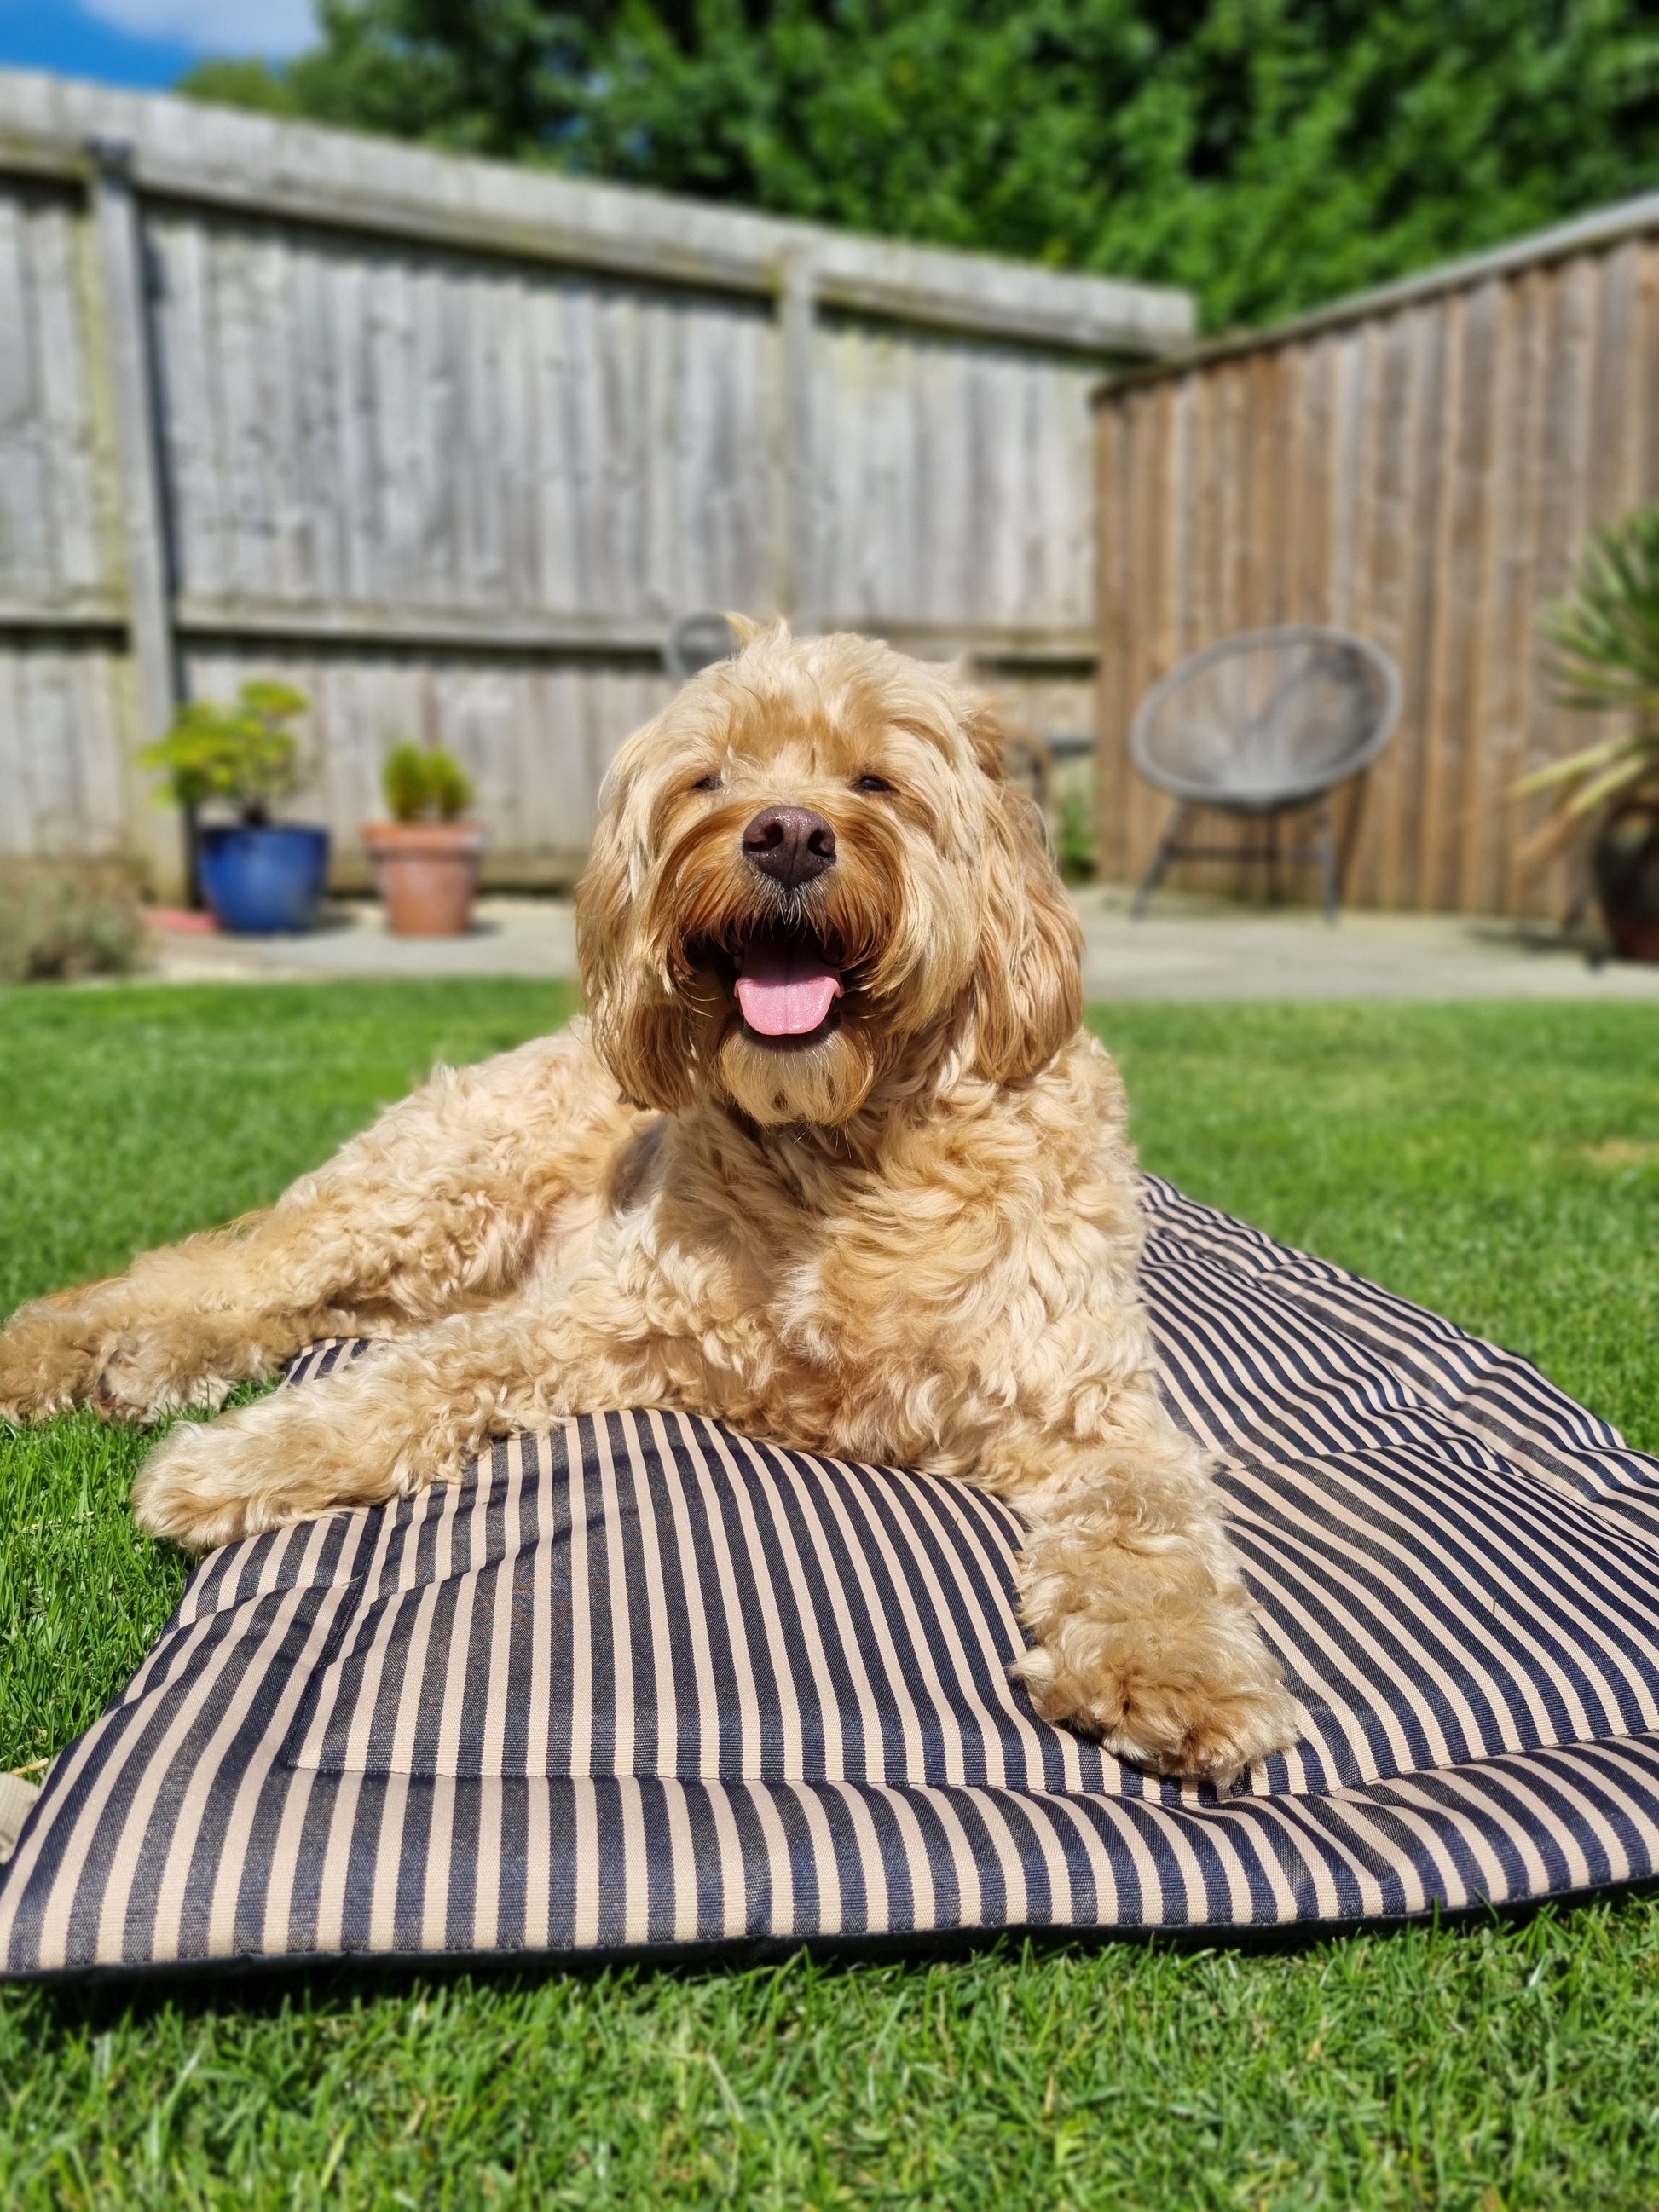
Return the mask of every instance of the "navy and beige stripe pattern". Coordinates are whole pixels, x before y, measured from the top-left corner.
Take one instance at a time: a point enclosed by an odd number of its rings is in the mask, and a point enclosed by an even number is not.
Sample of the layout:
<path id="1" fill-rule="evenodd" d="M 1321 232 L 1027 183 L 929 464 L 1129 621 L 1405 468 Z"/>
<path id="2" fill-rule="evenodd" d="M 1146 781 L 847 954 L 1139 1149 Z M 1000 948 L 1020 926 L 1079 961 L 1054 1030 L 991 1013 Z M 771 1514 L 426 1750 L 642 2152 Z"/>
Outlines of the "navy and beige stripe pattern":
<path id="1" fill-rule="evenodd" d="M 1149 1780 L 1036 1716 L 1006 1671 L 1020 1646 L 1010 1569 L 1019 1524 L 1006 1506 L 968 1486 L 784 1450 L 675 1413 L 613 1411 L 502 1443 L 461 1485 L 234 1545 L 205 1560 L 134 1683 L 57 1765 L 0 1882 L 0 1961 L 10 1972 L 299 1955 L 590 1952 L 811 1937 L 846 1940 L 977 1928 L 1212 1926 L 1348 1921 L 1584 1890 L 1659 1869 L 1659 1462 L 1637 1453 L 1522 1361 L 1150 1181 L 1147 1285 L 1175 1413 L 1218 1452 L 1253 1591 L 1304 1710 L 1304 1741 L 1231 1790 Z M 324 1346 L 295 1364 L 299 1381 L 372 1346 Z"/>

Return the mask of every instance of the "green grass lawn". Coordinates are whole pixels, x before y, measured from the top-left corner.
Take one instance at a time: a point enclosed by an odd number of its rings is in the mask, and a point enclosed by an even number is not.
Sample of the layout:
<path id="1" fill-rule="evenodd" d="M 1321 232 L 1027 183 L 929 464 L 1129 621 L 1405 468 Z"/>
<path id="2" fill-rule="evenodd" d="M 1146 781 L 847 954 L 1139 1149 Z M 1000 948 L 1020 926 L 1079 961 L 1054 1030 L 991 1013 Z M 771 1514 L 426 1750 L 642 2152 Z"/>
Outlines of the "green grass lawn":
<path id="1" fill-rule="evenodd" d="M 1647 2206 L 1659 2204 L 1659 1899 L 1636 1898 L 1533 1916 L 1268 1948 L 1073 1942 L 878 1966 L 810 1962 L 680 1972 L 341 1975 L 95 1992 L 0 1991 L 0 2203 L 366 2204 L 1197 2205 Z M 1522 1350 L 1646 1449 L 1659 1449 L 1659 1012 L 1565 1005 L 1103 1009 L 1097 1024 L 1127 1066 L 1144 1158 L 1187 1188 Z M 556 1024 L 569 1006 L 556 987 L 507 983 L 0 992 L 0 1308 L 269 1197 L 440 1057 L 473 1058 Z M 123 1683 L 177 1596 L 185 1564 L 131 1533 L 123 1504 L 143 1443 L 81 1416 L 0 1443 L 0 1768 L 59 1748 Z"/>

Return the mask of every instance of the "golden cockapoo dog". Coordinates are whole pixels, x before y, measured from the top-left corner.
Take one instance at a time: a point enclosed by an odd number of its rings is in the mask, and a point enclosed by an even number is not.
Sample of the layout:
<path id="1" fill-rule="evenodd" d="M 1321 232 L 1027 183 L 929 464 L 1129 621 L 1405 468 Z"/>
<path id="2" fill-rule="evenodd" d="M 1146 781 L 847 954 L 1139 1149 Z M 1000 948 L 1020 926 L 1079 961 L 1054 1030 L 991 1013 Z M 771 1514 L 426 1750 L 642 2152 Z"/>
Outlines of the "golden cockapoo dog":
<path id="1" fill-rule="evenodd" d="M 129 1274 L 27 1307 L 0 1338 L 0 1413 L 39 1420 L 81 1401 L 143 1421 L 222 1396 L 326 1334 L 394 1340 L 347 1371 L 168 1433 L 152 1452 L 133 1495 L 140 1524 L 195 1549 L 453 1478 L 491 1437 L 574 1412 L 628 1406 L 686 1408 L 805 1449 L 970 1478 L 1015 1504 L 1030 1529 L 1018 1574 L 1032 1647 L 1016 1668 L 1042 1713 L 1098 1734 L 1121 1756 L 1156 1770 L 1225 1778 L 1294 1736 L 1293 1710 L 1258 1632 L 1206 1464 L 1162 1408 L 1136 1273 L 1141 1233 L 1119 1079 L 1080 1024 L 1080 936 L 1027 803 L 1003 781 L 1001 738 L 988 705 L 947 673 L 850 635 L 796 642 L 776 627 L 692 681 L 617 757 L 578 907 L 586 1021 L 476 1068 L 442 1072 L 263 1213 L 139 1259 Z"/>

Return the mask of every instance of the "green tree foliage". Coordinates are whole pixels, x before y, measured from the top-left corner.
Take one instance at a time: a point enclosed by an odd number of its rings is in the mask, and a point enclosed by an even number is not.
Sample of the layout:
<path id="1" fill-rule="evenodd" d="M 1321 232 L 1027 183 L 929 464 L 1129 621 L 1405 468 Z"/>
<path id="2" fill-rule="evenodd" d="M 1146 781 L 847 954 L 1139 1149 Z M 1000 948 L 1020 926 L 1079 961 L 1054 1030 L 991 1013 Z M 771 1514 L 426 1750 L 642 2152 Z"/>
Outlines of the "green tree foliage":
<path id="1" fill-rule="evenodd" d="M 523 159 L 867 230 L 1183 284 L 1198 292 L 1209 328 L 1269 319 L 1659 184 L 1659 33 L 1650 0 L 320 0 L 321 44 L 278 76 L 258 64 L 206 64 L 185 82 L 191 93 L 471 151 Z"/>

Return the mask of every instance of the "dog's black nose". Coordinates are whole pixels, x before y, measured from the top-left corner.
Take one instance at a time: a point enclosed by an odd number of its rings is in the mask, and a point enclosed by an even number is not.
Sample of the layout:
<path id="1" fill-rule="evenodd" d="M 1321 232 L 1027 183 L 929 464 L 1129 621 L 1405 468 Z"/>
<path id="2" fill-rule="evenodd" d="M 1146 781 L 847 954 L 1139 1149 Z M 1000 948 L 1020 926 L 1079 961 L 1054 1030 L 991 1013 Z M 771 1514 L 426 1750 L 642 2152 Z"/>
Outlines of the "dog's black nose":
<path id="1" fill-rule="evenodd" d="M 775 805 L 763 810 L 750 820 L 744 834 L 744 851 L 748 860 L 784 887 L 793 889 L 815 879 L 834 863 L 837 847 L 834 830 L 822 816 L 805 808 Z"/>

